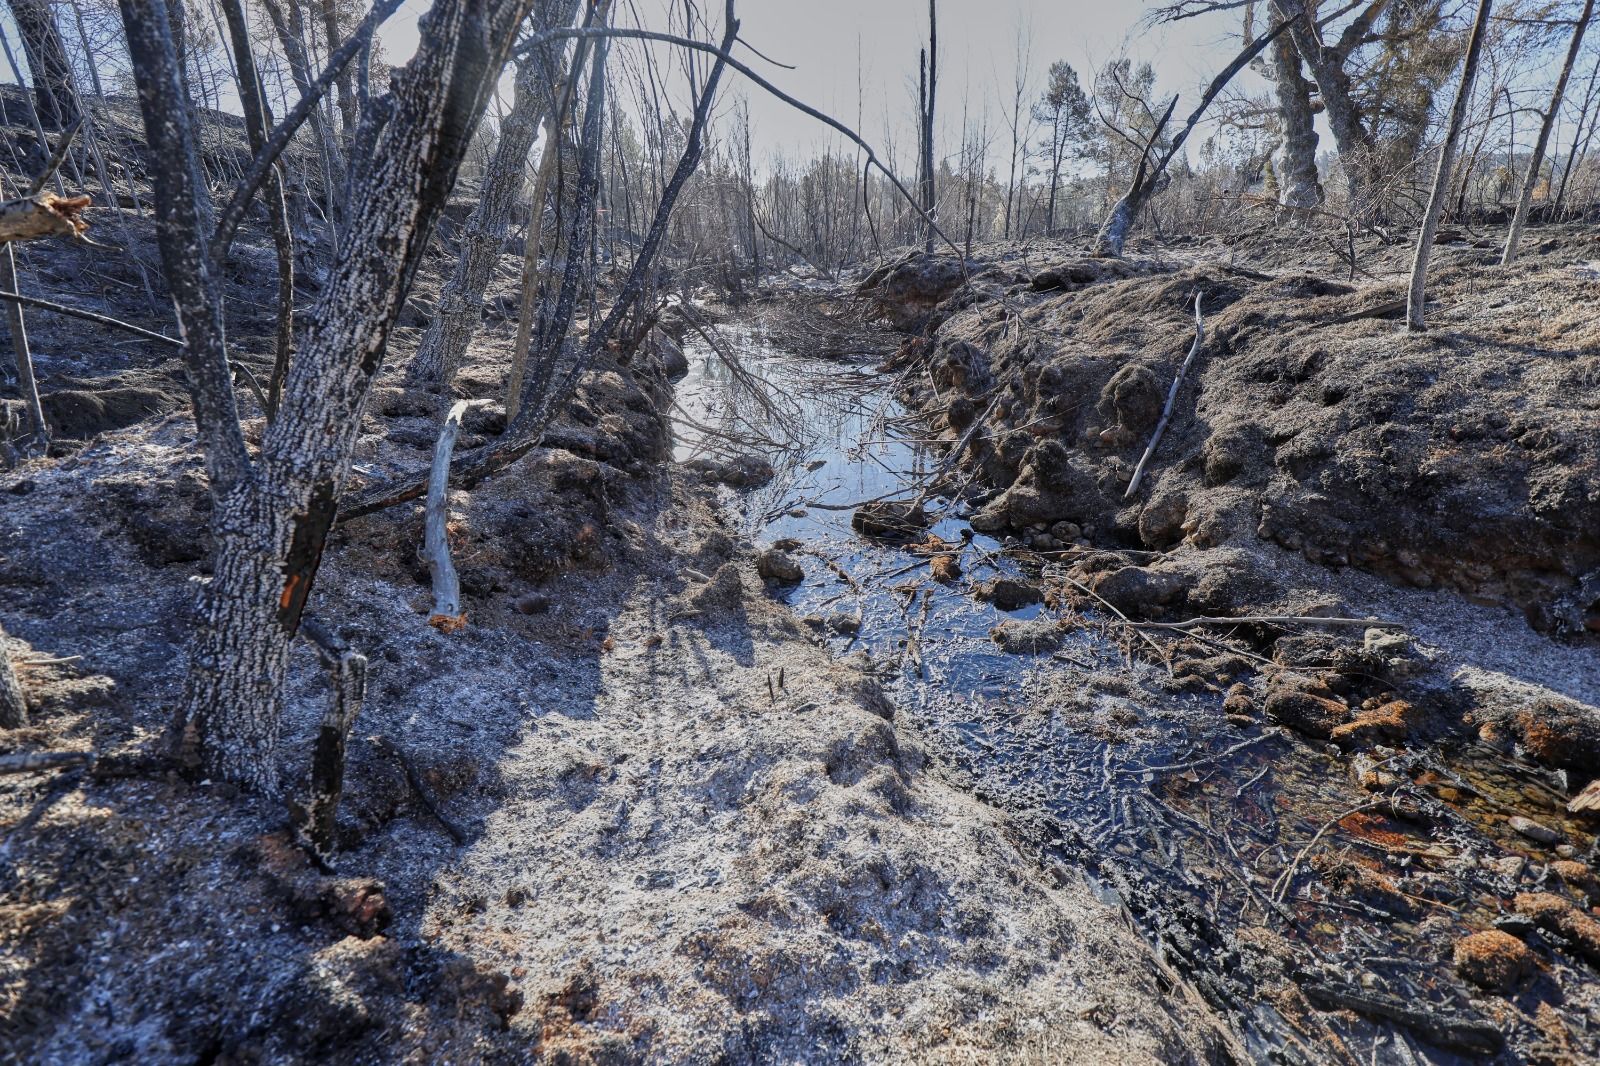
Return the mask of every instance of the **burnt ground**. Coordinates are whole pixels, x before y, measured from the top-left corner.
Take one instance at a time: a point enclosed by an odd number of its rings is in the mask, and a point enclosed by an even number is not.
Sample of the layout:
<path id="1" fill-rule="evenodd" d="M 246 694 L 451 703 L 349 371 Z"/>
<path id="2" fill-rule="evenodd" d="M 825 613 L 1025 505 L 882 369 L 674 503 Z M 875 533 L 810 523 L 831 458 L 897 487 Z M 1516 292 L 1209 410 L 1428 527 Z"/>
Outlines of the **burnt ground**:
<path id="1" fill-rule="evenodd" d="M 30 724 L 0 735 L 0 753 L 94 751 L 95 770 L 0 776 L 0 1059 L 31 1062 L 620 1062 L 860 1060 L 1219 1061 L 1233 1041 L 1210 1010 L 1075 873 L 1043 871 L 1009 820 L 938 775 L 861 662 L 833 660 L 773 599 L 701 482 L 665 465 L 668 384 L 652 354 L 595 368 L 560 422 L 559 441 L 473 491 L 452 494 L 452 534 L 469 623 L 451 634 L 430 628 L 419 511 L 405 506 L 349 523 L 332 543 L 310 609 L 372 662 L 367 704 L 355 726 L 334 871 L 318 870 L 291 841 L 286 805 L 149 763 L 164 747 L 184 675 L 194 591 L 208 571 L 207 495 L 177 366 L 167 346 L 36 313 L 28 321 L 57 440 L 50 454 L 0 475 L 0 611 L 29 704 Z M 172 333 L 132 144 L 121 158 L 125 214 L 102 213 L 96 236 L 119 250 L 34 245 L 23 253 L 22 288 Z M 447 222 L 363 419 L 356 485 L 425 466 L 446 397 L 404 389 L 400 377 L 455 245 Z M 270 355 L 272 267 L 264 232 L 253 223 L 243 231 L 228 270 L 232 353 L 263 376 Z M 329 680 L 304 646 L 294 656 L 282 758 L 289 800 L 301 794 Z M 457 390 L 492 402 L 472 412 L 459 447 L 494 436 L 512 326 L 493 311 Z M 307 244 L 301 304 L 315 300 L 320 249 Z M 246 438 L 258 440 L 263 419 L 245 396 Z M 218 129 L 218 144 L 237 150 L 238 130 Z"/>
<path id="2" fill-rule="evenodd" d="M 1509 1037 L 1501 1061 L 1589 1061 L 1595 1053 L 1595 911 L 1596 827 L 1579 794 L 1600 774 L 1600 546 L 1600 332 L 1594 312 L 1600 244 L 1588 226 L 1539 229 L 1515 269 L 1498 269 L 1496 232 L 1450 234 L 1429 282 L 1429 332 L 1411 336 L 1401 325 L 1408 247 L 1361 242 L 1354 281 L 1338 249 L 1288 230 L 1233 239 L 1148 244 L 1121 262 L 1093 260 L 1067 242 L 983 249 L 970 263 L 914 256 L 868 274 L 858 288 L 871 310 L 907 334 L 891 363 L 906 401 L 962 450 L 942 489 L 967 500 L 969 524 L 1032 564 L 1038 597 L 1057 610 L 1055 623 L 1029 622 L 1055 645 L 1084 624 L 1107 627 L 1146 671 L 1112 678 L 1064 667 L 1017 703 L 1071 727 L 1051 736 L 1108 735 L 1113 753 L 1163 731 L 1177 691 L 1220 718 L 1208 754 L 1148 776 L 1169 831 L 1136 817 L 1126 838 L 1159 849 L 1173 827 L 1208 883 L 1210 914 L 1150 905 L 1147 930 L 1198 971 L 1255 975 L 1210 997 L 1247 1017 L 1252 993 L 1280 1008 L 1300 1037 L 1316 1031 L 1316 1010 L 1396 1024 L 1437 1048 L 1439 1017 L 1478 1018 Z M 1193 300 L 1199 293 L 1206 334 L 1139 490 L 1126 492 L 1194 335 Z M 1285 757 L 1240 762 L 1227 733 L 1252 746 L 1285 727 L 1294 741 Z M 1118 833 L 1088 824 L 1064 848 L 1093 866 Z M 1263 779 L 1269 831 L 1238 799 Z M 1365 1058 L 1326 1032 L 1312 1058 Z M 1485 977 L 1475 952 L 1516 964 Z M 1233 892 L 1246 916 L 1214 909 Z M 1289 615 L 1299 620 L 1227 623 L 1226 619 Z M 1474 931 L 1507 933 L 1505 942 L 1471 941 Z M 1330 616 L 1374 620 L 1365 624 L 1317 623 Z M 1358 991 L 1339 999 L 1319 981 Z M 1292 844 L 1273 823 L 1294 820 Z M 1397 1022 L 1395 1002 L 1421 1013 Z"/>

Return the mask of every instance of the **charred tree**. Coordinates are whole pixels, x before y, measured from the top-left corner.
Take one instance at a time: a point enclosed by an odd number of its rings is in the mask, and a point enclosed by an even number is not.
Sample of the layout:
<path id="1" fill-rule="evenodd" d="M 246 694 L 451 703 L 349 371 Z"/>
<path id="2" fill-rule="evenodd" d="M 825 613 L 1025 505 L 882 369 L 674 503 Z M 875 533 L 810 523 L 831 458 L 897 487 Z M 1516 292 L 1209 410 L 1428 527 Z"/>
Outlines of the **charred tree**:
<path id="1" fill-rule="evenodd" d="M 1323 192 L 1319 181 L 1316 157 L 1319 138 L 1315 128 L 1311 96 L 1312 86 L 1303 75 L 1301 58 L 1291 37 L 1285 34 L 1274 40 L 1272 74 L 1280 121 L 1283 126 L 1283 137 L 1277 170 L 1280 186 L 1279 202 L 1286 207 L 1299 210 L 1315 208 L 1322 202 Z"/>
<path id="2" fill-rule="evenodd" d="M 1493 0 L 1479 0 L 1463 64 L 1461 79 L 1451 111 L 1435 174 L 1431 196 L 1421 225 L 1415 250 L 1407 302 L 1407 327 L 1412 332 L 1425 331 L 1424 310 L 1426 273 L 1434 238 L 1450 188 L 1452 167 L 1476 76 Z"/>
<path id="3" fill-rule="evenodd" d="M 44 124 L 63 127 L 78 118 L 79 110 L 70 61 L 49 0 L 8 0 L 29 65 L 37 113 Z"/>
<path id="4" fill-rule="evenodd" d="M 933 145 L 936 88 L 937 84 L 937 35 L 936 0 L 929 0 L 929 45 L 926 57 L 925 91 L 922 95 L 923 107 L 919 122 L 921 132 L 922 204 L 922 234 L 925 254 L 933 251 L 935 235 L 934 228 L 937 204 L 936 176 Z"/>
<path id="5" fill-rule="evenodd" d="M 453 274 L 441 293 L 438 310 L 421 343 L 407 374 L 411 381 L 448 384 L 482 322 L 484 294 L 503 249 L 513 207 L 523 187 L 528 158 L 544 113 L 553 106 L 551 88 L 560 78 L 562 42 L 553 42 L 521 56 L 514 82 L 513 104 L 501 124 L 495 152 L 484 178 L 478 202 L 465 224 L 460 254 Z M 578 8 L 575 0 L 536 5 L 536 28 L 543 29 L 539 8 L 558 25 L 570 24 Z M 542 212 L 542 203 L 532 205 L 529 240 Z M 547 142 L 546 151 L 553 151 L 554 138 Z"/>
<path id="6" fill-rule="evenodd" d="M 198 628 L 183 700 L 183 713 L 195 726 L 204 771 L 265 792 L 278 786 L 276 752 L 288 652 L 317 573 L 369 390 L 426 244 L 529 4 L 526 0 L 438 0 L 419 24 L 420 43 L 414 57 L 394 75 L 389 92 L 370 102 L 359 137 L 369 147 L 357 156 L 343 237 L 300 353 L 290 369 L 278 418 L 268 429 L 255 460 L 245 448 L 223 350 L 218 285 L 190 187 L 198 165 L 194 133 L 185 114 L 170 27 L 160 0 L 122 0 L 121 5 L 155 174 L 158 238 L 185 335 L 191 394 L 211 477 L 214 574 L 200 596 Z"/>
<path id="7" fill-rule="evenodd" d="M 1144 144 L 1134 177 L 1127 191 L 1116 203 L 1104 221 L 1095 241 L 1094 254 L 1101 257 L 1120 257 L 1127 238 L 1145 205 L 1169 180 L 1167 169 L 1209 106 L 1238 72 L 1243 69 L 1284 33 L 1289 24 L 1281 21 L 1272 31 L 1252 41 L 1214 78 L 1204 91 L 1196 107 L 1160 157 L 1155 159 L 1156 148 L 1178 102 L 1175 95 Z"/>

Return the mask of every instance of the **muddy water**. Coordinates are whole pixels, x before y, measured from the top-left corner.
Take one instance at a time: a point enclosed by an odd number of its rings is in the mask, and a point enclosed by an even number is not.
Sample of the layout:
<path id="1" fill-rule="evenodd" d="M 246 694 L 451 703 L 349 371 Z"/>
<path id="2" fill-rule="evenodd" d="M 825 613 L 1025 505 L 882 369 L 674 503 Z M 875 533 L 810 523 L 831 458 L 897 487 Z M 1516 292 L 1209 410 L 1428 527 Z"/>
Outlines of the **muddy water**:
<path id="1" fill-rule="evenodd" d="M 777 592 L 841 654 L 865 652 L 890 684 L 903 728 L 913 729 L 954 777 L 1015 814 L 1018 840 L 1050 868 L 1086 868 L 1107 900 L 1124 909 L 1170 964 L 1230 1021 L 1251 1059 L 1279 1062 L 1393 1062 L 1522 1061 L 1553 1038 L 1532 1024 L 1540 1008 L 1561 1020 L 1575 1062 L 1599 1056 L 1600 995 L 1593 971 L 1552 949 L 1547 968 L 1507 1002 L 1473 997 L 1452 971 L 1450 953 L 1460 937 L 1504 922 L 1515 892 L 1557 888 L 1545 871 L 1557 842 L 1539 843 L 1511 829 L 1513 816 L 1554 828 L 1566 846 L 1588 850 L 1593 834 L 1566 816 L 1560 784 L 1536 769 L 1472 746 L 1371 750 L 1363 761 L 1264 722 L 1230 723 L 1215 691 L 1183 691 L 1128 631 L 1062 602 L 1003 612 L 973 596 L 976 584 L 999 575 L 1058 582 L 1053 564 L 968 529 L 961 506 L 933 499 L 933 535 L 956 546 L 963 575 L 950 585 L 933 581 L 926 551 L 864 539 L 850 529 L 851 505 L 868 500 L 913 497 L 942 456 L 920 440 L 925 429 L 895 402 L 893 382 L 864 366 L 806 359 L 755 331 L 723 328 L 742 367 L 736 372 L 704 344 L 689 344 L 691 373 L 678 385 L 680 460 L 703 454 L 762 454 L 778 472 L 772 483 L 728 498 L 756 542 L 790 542 L 807 575 L 799 585 Z M 1032 655 L 1001 654 L 989 632 L 1005 619 L 1063 620 L 1069 635 L 1058 651 Z M 1358 1001 L 1356 1011 L 1312 1010 L 1318 989 Z M 1363 770 L 1384 780 L 1370 792 L 1356 781 Z M 1496 1032 L 1511 1042 L 1494 1056 Z"/>

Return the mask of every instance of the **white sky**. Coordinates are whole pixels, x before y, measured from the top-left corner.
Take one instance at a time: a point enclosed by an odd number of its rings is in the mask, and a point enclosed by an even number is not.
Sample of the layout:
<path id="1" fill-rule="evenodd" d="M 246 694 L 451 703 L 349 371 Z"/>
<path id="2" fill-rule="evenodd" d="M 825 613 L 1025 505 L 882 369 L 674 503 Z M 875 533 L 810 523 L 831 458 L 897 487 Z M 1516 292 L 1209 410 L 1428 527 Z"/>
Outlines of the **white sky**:
<path id="1" fill-rule="evenodd" d="M 1020 35 L 1028 54 L 1032 99 L 1038 95 L 1050 62 L 1064 59 L 1076 68 L 1087 89 L 1096 67 L 1124 52 L 1136 62 L 1150 60 L 1157 73 L 1157 96 L 1180 92 L 1180 118 L 1203 85 L 1237 53 L 1238 15 L 1216 15 L 1149 30 L 1141 22 L 1149 5 L 1139 0 L 939 0 L 938 150 L 942 156 L 959 151 L 963 101 L 975 128 L 987 108 L 994 144 L 990 165 L 1001 155 L 1002 109 L 1008 109 Z M 767 56 L 797 69 L 781 69 L 741 48 L 738 56 L 786 92 L 856 128 L 874 147 L 883 148 L 891 129 L 897 155 L 907 161 L 913 134 L 918 53 L 927 38 L 927 0 L 737 0 L 742 38 Z M 750 100 L 754 155 L 809 155 L 833 134 L 814 120 L 797 112 L 734 75 L 727 84 L 732 93 Z M 416 22 L 431 0 L 408 0 L 382 32 L 388 61 L 401 63 L 416 45 Z M 669 9 L 681 13 L 683 0 L 617 0 L 618 23 L 667 30 Z M 720 34 L 722 0 L 696 0 L 715 28 L 702 39 Z M 671 46 L 651 44 L 662 64 L 673 61 Z M 1260 87 L 1260 80 L 1248 72 L 1238 80 L 1245 87 Z M 678 107 L 687 111 L 687 94 L 679 93 Z M 717 109 L 727 115 L 728 101 Z"/>

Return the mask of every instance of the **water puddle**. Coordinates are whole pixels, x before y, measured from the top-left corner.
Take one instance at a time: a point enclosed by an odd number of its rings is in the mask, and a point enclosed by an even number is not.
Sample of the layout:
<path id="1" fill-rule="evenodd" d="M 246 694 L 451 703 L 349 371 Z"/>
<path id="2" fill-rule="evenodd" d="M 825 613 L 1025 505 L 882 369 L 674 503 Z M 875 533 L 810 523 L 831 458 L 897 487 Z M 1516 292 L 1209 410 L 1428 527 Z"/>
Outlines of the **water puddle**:
<path id="1" fill-rule="evenodd" d="M 1006 612 L 974 596 L 977 585 L 998 577 L 1023 576 L 1048 587 L 1063 580 L 1057 568 L 969 529 L 957 504 L 930 498 L 936 550 L 865 539 L 850 528 L 853 504 L 914 497 L 943 456 L 923 442 L 924 427 L 895 401 L 893 378 L 864 365 L 792 355 L 794 343 L 735 323 L 717 331 L 737 368 L 692 333 L 686 348 L 692 370 L 677 386 L 680 461 L 708 454 L 761 454 L 777 471 L 771 482 L 728 498 L 755 542 L 784 544 L 805 569 L 805 580 L 779 594 L 842 655 L 865 650 L 890 683 L 902 723 L 973 790 L 1016 814 L 1022 840 L 1045 861 L 1084 869 L 1216 1008 L 1226 1011 L 1253 1059 L 1282 1062 L 1478 1062 L 1498 1030 L 1523 1047 L 1553 1039 L 1531 1023 L 1541 1004 L 1560 1018 L 1578 1058 L 1593 1054 L 1600 1004 L 1594 973 L 1560 953 L 1491 1021 L 1452 972 L 1449 953 L 1459 938 L 1503 921 L 1514 893 L 1538 889 L 1560 841 L 1585 847 L 1593 836 L 1565 813 L 1563 797 L 1538 770 L 1473 747 L 1372 750 L 1358 758 L 1264 722 L 1229 721 L 1217 691 L 1186 689 L 1140 652 L 1129 632 L 1061 599 Z M 1065 638 L 1047 653 L 1006 655 L 989 635 L 1002 621 L 1056 621 Z M 932 554 L 957 554 L 961 575 L 942 584 L 930 570 Z M 1536 821 L 1557 835 L 1541 843 L 1512 828 L 1512 817 Z"/>

